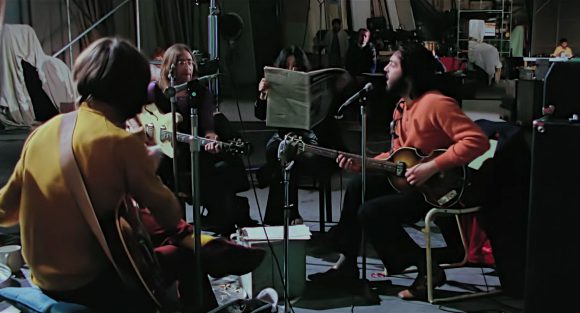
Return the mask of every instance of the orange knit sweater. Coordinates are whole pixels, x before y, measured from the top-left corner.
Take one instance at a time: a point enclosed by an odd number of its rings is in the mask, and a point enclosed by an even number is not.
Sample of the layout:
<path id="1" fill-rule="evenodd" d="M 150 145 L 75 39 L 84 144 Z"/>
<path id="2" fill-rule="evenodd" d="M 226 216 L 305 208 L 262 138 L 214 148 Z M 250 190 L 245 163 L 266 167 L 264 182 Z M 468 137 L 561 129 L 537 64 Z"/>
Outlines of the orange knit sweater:
<path id="1" fill-rule="evenodd" d="M 393 116 L 395 123 L 395 135 L 392 141 L 392 152 L 402 147 L 413 147 L 428 155 L 435 149 L 447 149 L 447 151 L 434 159 L 439 169 L 444 170 L 456 166 L 465 165 L 485 152 L 489 147 L 488 139 L 479 127 L 468 117 L 461 110 L 454 99 L 443 95 L 438 92 L 432 91 L 426 93 L 411 103 L 400 102 L 399 109 L 395 109 Z M 391 152 L 386 152 L 374 157 L 380 159 L 388 158 Z"/>

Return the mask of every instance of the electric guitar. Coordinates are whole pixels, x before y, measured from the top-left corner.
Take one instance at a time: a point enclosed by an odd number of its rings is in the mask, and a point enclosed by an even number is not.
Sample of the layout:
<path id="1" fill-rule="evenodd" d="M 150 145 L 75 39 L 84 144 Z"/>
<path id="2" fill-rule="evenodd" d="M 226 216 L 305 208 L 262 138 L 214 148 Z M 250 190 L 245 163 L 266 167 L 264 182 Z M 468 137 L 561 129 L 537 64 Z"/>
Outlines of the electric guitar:
<path id="1" fill-rule="evenodd" d="M 385 171 L 389 174 L 389 181 L 393 188 L 399 192 L 411 190 L 416 190 L 422 193 L 426 202 L 435 207 L 442 208 L 446 208 L 452 206 L 460 201 L 464 191 L 467 182 L 466 175 L 466 170 L 464 166 L 452 168 L 435 174 L 420 186 L 413 186 L 408 183 L 405 176 L 406 169 L 433 159 L 446 151 L 445 149 L 439 149 L 426 156 L 420 154 L 416 148 L 403 147 L 391 154 L 389 158 L 383 160 L 371 158 L 366 159 L 367 168 Z M 279 149 L 280 153 L 289 161 L 296 156 L 302 153 L 307 152 L 317 155 L 336 159 L 340 153 L 360 164 L 362 160 L 361 156 L 340 151 L 307 144 L 299 137 L 292 135 L 287 135 L 280 145 Z"/>
<path id="2" fill-rule="evenodd" d="M 174 149 L 172 145 L 173 126 L 171 113 L 163 114 L 159 112 L 155 104 L 151 104 L 144 107 L 143 112 L 137 116 L 143 126 L 146 135 L 154 140 L 155 144 L 159 145 L 162 152 L 173 159 L 174 153 Z M 248 143 L 239 139 L 226 142 L 214 140 L 188 134 L 176 132 L 176 142 L 191 143 L 195 140 L 199 140 L 201 146 L 211 143 L 217 143 L 221 150 L 230 153 L 244 155 L 250 153 L 250 147 Z M 183 120 L 182 114 L 176 113 L 176 122 L 179 123 Z"/>

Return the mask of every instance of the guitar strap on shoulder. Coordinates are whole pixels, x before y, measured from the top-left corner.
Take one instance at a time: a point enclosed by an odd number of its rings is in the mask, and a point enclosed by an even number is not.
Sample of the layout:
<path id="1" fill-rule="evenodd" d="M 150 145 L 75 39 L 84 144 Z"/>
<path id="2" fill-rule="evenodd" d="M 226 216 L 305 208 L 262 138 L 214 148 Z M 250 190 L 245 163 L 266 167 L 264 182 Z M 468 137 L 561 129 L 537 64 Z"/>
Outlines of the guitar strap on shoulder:
<path id="1" fill-rule="evenodd" d="M 74 130 L 78 115 L 76 110 L 63 115 L 59 131 L 60 137 L 60 162 L 64 180 L 68 188 L 71 192 L 76 203 L 94 235 L 101 246 L 105 254 L 119 275 L 123 280 L 123 276 L 113 257 L 105 238 L 104 234 L 99 223 L 79 168 L 75 158 L 72 143 Z"/>

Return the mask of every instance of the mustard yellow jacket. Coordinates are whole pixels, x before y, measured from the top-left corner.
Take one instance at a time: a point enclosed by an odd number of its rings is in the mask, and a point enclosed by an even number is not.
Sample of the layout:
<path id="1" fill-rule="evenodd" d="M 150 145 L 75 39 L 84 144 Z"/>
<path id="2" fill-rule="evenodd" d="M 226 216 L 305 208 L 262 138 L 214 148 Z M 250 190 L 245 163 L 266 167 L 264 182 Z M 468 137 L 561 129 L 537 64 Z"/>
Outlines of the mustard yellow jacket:
<path id="1" fill-rule="evenodd" d="M 0 225 L 7 226 L 19 223 L 24 257 L 31 270 L 33 281 L 41 288 L 54 291 L 72 290 L 91 282 L 108 266 L 109 262 L 83 217 L 63 179 L 59 158 L 59 128 L 63 117 L 57 116 L 40 127 L 27 139 L 20 158 L 9 181 L 0 191 Z M 156 175 L 154 161 L 148 157 L 142 137 L 130 133 L 112 123 L 102 113 L 83 104 L 80 108 L 73 138 L 73 150 L 92 201 L 97 217 L 111 216 L 123 197 L 128 193 L 140 204 L 149 208 L 161 225 L 169 228 L 177 226 L 180 214 L 179 204 L 169 189 L 165 187 Z"/>

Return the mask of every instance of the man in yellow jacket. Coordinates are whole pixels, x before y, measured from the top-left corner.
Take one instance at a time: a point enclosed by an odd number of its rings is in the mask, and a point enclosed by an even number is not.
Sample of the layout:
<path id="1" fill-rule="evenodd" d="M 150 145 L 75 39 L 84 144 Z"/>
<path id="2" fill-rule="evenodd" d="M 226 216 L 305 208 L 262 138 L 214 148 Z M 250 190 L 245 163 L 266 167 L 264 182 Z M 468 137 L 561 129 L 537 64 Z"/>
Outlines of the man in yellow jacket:
<path id="1" fill-rule="evenodd" d="M 81 99 L 72 141 L 74 155 L 100 224 L 113 221 L 113 215 L 124 197 L 129 195 L 143 207 L 148 207 L 146 219 L 155 221 L 147 226 L 154 237 L 165 236 L 169 238 L 155 249 L 165 274 L 171 280 L 178 280 L 184 312 L 189 308 L 200 308 L 205 311 L 218 305 L 211 291 L 200 303 L 191 303 L 193 292 L 182 288 L 192 288 L 192 255 L 191 230 L 182 219 L 180 205 L 173 194 L 156 175 L 157 161 L 149 155 L 142 136 L 125 131 L 125 122 L 137 115 L 147 101 L 147 87 L 150 77 L 149 65 L 143 55 L 128 42 L 117 38 L 101 38 L 87 47 L 76 60 L 73 73 Z M 88 225 L 64 179 L 60 161 L 60 130 L 63 119 L 60 114 L 38 128 L 28 138 L 9 182 L 0 191 L 0 226 L 20 226 L 23 256 L 31 271 L 33 282 L 47 294 L 57 300 L 81 304 L 103 312 L 152 312 L 156 310 L 151 302 L 126 287 L 116 273 Z M 249 271 L 256 267 L 264 256 L 263 252 L 249 251 L 220 240 L 204 237 L 201 242 L 205 245 L 201 255 L 214 259 L 220 256 L 246 257 L 244 266 L 225 266 L 223 261 L 217 260 L 218 267 L 210 268 L 221 274 Z M 205 287 L 210 287 L 205 274 Z"/>

